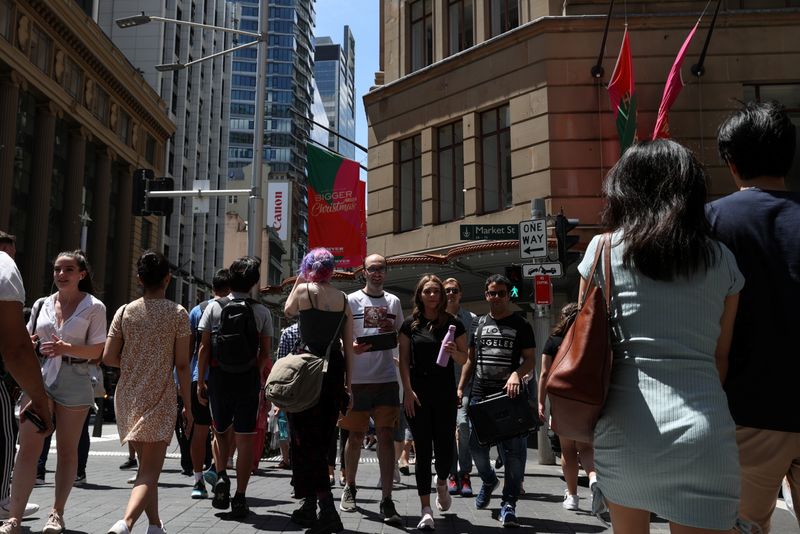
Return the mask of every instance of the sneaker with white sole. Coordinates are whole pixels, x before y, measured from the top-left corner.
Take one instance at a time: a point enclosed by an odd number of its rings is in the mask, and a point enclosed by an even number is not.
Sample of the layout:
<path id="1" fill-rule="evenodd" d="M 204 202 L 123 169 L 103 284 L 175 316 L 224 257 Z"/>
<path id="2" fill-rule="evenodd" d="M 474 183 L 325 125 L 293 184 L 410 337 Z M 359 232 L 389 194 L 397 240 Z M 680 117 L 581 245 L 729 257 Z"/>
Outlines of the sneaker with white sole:
<path id="1" fill-rule="evenodd" d="M 49 513 L 48 519 L 44 526 L 42 530 L 42 534 L 60 534 L 64 532 L 65 528 L 65 524 L 62 515 L 54 510 Z"/>
<path id="2" fill-rule="evenodd" d="M 0 526 L 0 534 L 22 534 L 22 529 L 19 522 L 15 519 L 3 522 Z"/>
<path id="3" fill-rule="evenodd" d="M 445 512 L 449 510 L 451 506 L 452 502 L 452 497 L 448 490 L 448 485 L 445 483 L 440 485 L 437 483 L 436 487 L 437 495 L 435 501 L 436 506 L 439 512 Z"/>
<path id="4" fill-rule="evenodd" d="M 435 529 L 434 519 L 432 515 L 432 511 L 430 507 L 426 507 L 422 509 L 421 515 L 421 519 L 417 525 L 417 530 L 424 531 L 431 531 Z"/>
<path id="5" fill-rule="evenodd" d="M 166 534 L 166 531 L 164 527 L 163 521 L 158 525 L 149 524 L 147 529 L 146 534 Z"/>
<path id="6" fill-rule="evenodd" d="M 356 488 L 346 485 L 343 491 L 340 504 L 340 510 L 347 512 L 354 512 L 356 509 L 356 496 L 357 492 Z"/>
<path id="7" fill-rule="evenodd" d="M 7 520 L 10 516 L 10 497 L 8 497 L 0 502 L 0 520 Z M 26 517 L 38 512 L 40 508 L 38 504 L 31 503 L 27 503 L 23 512 L 22 517 Z"/>
<path id="8" fill-rule="evenodd" d="M 508 503 L 504 503 L 501 508 L 499 516 L 499 519 L 503 528 L 516 528 L 520 526 L 519 522 L 516 515 L 514 506 Z"/>
<path id="9" fill-rule="evenodd" d="M 562 505 L 564 509 L 571 510 L 579 510 L 579 497 L 577 494 L 573 495 L 569 494 L 569 490 L 565 490 L 565 494 L 564 499 Z"/>
<path id="10" fill-rule="evenodd" d="M 108 530 L 108 534 L 130 534 L 130 530 L 124 520 L 119 520 Z"/>

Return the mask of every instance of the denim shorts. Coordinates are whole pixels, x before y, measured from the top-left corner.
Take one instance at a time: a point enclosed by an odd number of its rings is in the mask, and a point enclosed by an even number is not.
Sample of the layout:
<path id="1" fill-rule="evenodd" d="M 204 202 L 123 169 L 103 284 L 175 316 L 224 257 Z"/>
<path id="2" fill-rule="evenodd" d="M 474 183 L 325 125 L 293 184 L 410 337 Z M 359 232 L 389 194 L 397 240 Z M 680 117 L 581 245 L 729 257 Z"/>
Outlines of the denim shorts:
<path id="1" fill-rule="evenodd" d="M 94 402 L 94 390 L 89 365 L 85 363 L 74 363 L 70 364 L 62 361 L 57 378 L 50 386 L 45 385 L 46 394 L 56 403 L 66 407 L 90 407 Z"/>

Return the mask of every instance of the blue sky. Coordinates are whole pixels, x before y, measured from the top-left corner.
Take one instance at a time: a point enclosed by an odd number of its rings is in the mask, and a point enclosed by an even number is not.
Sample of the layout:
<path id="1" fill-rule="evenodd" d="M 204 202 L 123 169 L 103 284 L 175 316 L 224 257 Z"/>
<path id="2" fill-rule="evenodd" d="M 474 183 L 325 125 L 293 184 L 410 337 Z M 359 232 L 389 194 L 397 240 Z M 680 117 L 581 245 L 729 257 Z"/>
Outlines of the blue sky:
<path id="1" fill-rule="evenodd" d="M 374 74 L 379 68 L 379 0 L 316 0 L 316 26 L 314 30 L 314 36 L 329 36 L 336 43 L 341 44 L 344 26 L 349 25 L 354 36 L 356 57 L 355 66 L 356 120 L 356 141 L 363 146 L 367 147 L 367 126 L 362 97 L 374 83 Z M 367 155 L 356 148 L 356 160 L 367 166 Z M 362 170 L 362 180 L 364 175 Z"/>

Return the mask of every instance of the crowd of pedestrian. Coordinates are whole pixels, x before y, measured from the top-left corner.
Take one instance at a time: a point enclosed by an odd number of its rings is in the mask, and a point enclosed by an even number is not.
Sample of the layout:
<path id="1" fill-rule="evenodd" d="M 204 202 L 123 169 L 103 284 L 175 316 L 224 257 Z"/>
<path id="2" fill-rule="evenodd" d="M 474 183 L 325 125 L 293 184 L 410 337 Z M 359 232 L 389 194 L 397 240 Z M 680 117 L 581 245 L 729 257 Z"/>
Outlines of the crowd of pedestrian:
<path id="1" fill-rule="evenodd" d="M 510 400 L 536 392 L 531 408 L 542 422 L 548 422 L 547 382 L 556 356 L 578 315 L 589 284 L 607 288 L 613 361 L 608 397 L 590 443 L 561 438 L 561 465 L 566 486 L 562 507 L 577 511 L 579 467 L 587 473 L 594 513 L 609 512 L 615 533 L 648 533 L 652 512 L 669 522 L 672 533 L 768 532 L 780 485 L 800 502 L 800 419 L 793 415 L 795 378 L 800 371 L 793 312 L 800 298 L 800 193 L 787 191 L 785 182 L 797 144 L 796 130 L 782 106 L 772 103 L 747 103 L 720 126 L 717 145 L 739 191 L 707 204 L 709 175 L 690 150 L 672 140 L 643 141 L 628 149 L 604 179 L 603 234 L 592 239 L 580 264 L 578 301 L 564 306 L 538 361 L 532 324 L 511 309 L 511 281 L 496 273 L 485 279 L 484 296 L 489 312 L 479 317 L 461 306 L 462 288 L 457 279 L 423 275 L 407 304 L 383 289 L 388 274 L 386 257 L 373 253 L 363 260 L 364 287 L 348 296 L 331 285 L 335 262 L 331 252 L 320 247 L 306 254 L 283 310 L 298 321 L 282 331 L 276 358 L 300 351 L 325 361 L 319 401 L 297 412 L 271 406 L 262 391 L 272 368 L 272 315 L 266 307 L 249 297 L 260 278 L 260 260 L 244 256 L 214 275 L 213 298 L 188 311 L 165 297 L 171 277 L 168 261 L 159 252 L 147 251 L 137 261 L 136 273 L 143 296 L 117 309 L 107 329 L 105 306 L 95 295 L 89 262 L 82 251 L 63 251 L 53 259 L 53 294 L 35 300 L 26 328 L 23 318 L 24 288 L 15 262 L 15 237 L 0 231 L 0 350 L 5 373 L 15 381 L 0 381 L 0 534 L 20 534 L 20 520 L 40 508 L 28 501 L 53 428 L 58 437 L 54 500 L 42 533 L 64 533 L 70 489 L 85 478 L 85 456 L 78 446 L 87 429 L 99 363 L 121 369 L 114 402 L 120 441 L 131 449 L 123 468 L 138 468 L 128 504 L 108 534 L 128 534 L 144 512 L 148 534 L 165 533 L 159 513 L 158 482 L 173 432 L 183 441 L 184 471 L 193 476 L 191 499 L 212 498 L 212 506 L 239 520 L 248 517 L 247 486 L 262 454 L 269 421 L 275 417 L 283 466 L 292 470 L 293 496 L 300 500 L 291 520 L 315 534 L 343 531 L 340 514 L 359 511 L 357 467 L 368 436 L 377 447 L 381 494 L 378 509 L 385 524 L 403 524 L 392 497 L 394 483 L 410 471 L 409 451 L 413 442 L 415 483 L 420 503 L 417 530 L 435 530 L 435 513 L 448 512 L 454 495 L 473 497 L 473 464 L 482 484 L 474 496 L 476 509 L 488 508 L 500 484 L 497 467 L 504 466 L 498 518 L 503 528 L 519 527 L 518 508 L 527 456 L 526 430 L 486 442 L 475 433 L 469 411 L 503 394 Z M 342 489 L 338 509 L 333 493 L 338 449 Z M 235 470 L 236 487 L 232 496 L 229 469 Z M 500 456 L 493 464 L 489 453 L 496 444 Z"/>

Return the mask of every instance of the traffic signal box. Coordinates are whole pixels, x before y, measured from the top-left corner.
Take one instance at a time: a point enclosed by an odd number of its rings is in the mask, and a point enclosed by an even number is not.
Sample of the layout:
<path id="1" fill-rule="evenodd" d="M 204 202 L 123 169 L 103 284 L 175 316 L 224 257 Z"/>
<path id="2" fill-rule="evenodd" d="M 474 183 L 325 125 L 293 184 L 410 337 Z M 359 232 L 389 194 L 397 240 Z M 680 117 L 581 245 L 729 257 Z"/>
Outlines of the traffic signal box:
<path id="1" fill-rule="evenodd" d="M 526 290 L 524 286 L 524 280 L 521 265 L 505 266 L 505 275 L 511 282 L 512 286 L 510 290 L 510 295 L 511 301 L 519 303 L 524 302 L 529 302 L 531 299 L 530 291 Z"/>
<path id="2" fill-rule="evenodd" d="M 149 198 L 146 194 L 150 191 L 167 191 L 174 190 L 174 179 L 167 177 L 155 178 L 154 173 L 151 169 L 136 169 L 133 174 L 133 187 L 132 210 L 133 215 L 142 216 L 151 215 L 170 216 L 173 210 L 173 198 Z"/>
<path id="3" fill-rule="evenodd" d="M 569 250 L 578 243 L 579 239 L 578 235 L 569 235 L 570 230 L 571 231 L 579 225 L 579 219 L 566 218 L 563 214 L 558 214 L 555 219 L 555 230 L 557 239 L 558 259 L 562 263 L 564 274 L 570 265 L 579 260 L 581 256 L 579 252 Z"/>

